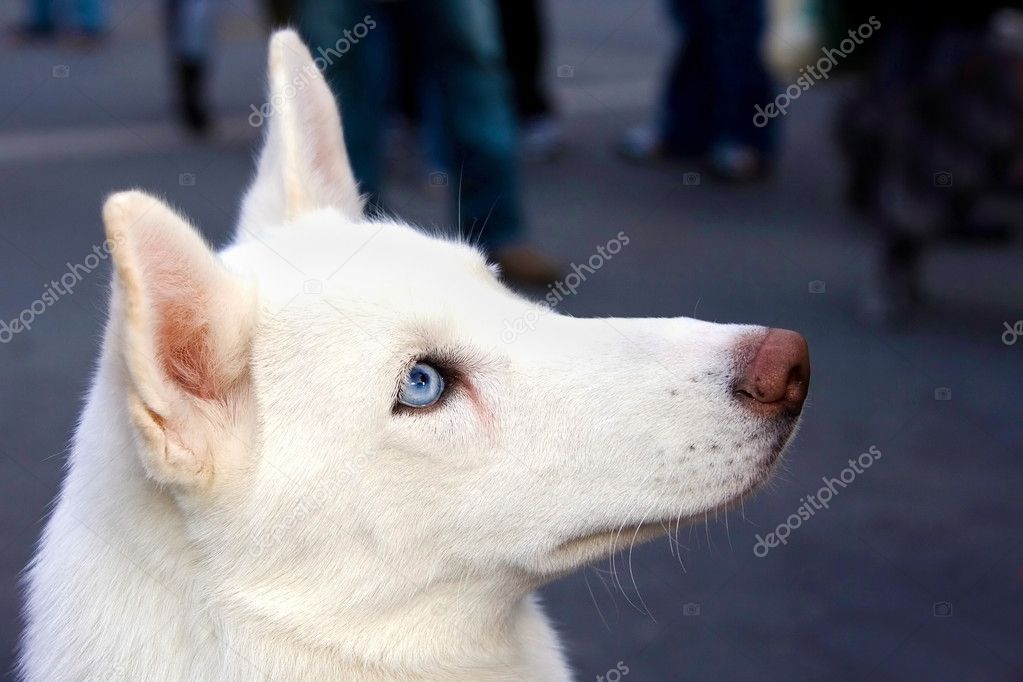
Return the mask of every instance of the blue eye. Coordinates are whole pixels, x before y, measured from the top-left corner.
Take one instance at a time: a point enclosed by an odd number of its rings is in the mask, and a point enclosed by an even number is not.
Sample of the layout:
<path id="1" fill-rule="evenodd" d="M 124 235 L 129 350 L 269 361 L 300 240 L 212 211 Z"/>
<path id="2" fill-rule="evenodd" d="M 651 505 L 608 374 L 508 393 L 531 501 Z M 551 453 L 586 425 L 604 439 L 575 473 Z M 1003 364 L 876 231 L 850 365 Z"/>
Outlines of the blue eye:
<path id="1" fill-rule="evenodd" d="M 443 393 L 445 388 L 444 380 L 438 371 L 429 364 L 419 362 L 413 366 L 404 380 L 398 395 L 398 402 L 409 407 L 420 408 L 429 406 L 437 402 Z"/>

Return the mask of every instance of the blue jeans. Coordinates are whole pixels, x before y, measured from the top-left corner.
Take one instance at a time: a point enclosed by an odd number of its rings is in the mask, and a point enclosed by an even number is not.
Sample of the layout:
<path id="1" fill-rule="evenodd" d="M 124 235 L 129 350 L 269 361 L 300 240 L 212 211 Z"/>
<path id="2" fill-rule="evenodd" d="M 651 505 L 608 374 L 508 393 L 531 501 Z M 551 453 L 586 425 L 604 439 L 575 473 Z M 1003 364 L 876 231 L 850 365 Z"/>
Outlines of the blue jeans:
<path id="1" fill-rule="evenodd" d="M 202 63 L 208 59 L 215 37 L 215 22 L 218 5 L 217 0 L 167 0 L 166 6 L 167 16 L 166 20 L 169 45 L 172 54 L 176 59 Z"/>
<path id="2" fill-rule="evenodd" d="M 74 0 L 74 25 L 81 30 L 92 32 L 100 32 L 105 26 L 105 14 L 103 0 Z M 58 5 L 67 4 L 58 0 L 29 0 L 29 25 L 36 28 L 47 29 L 55 27 L 57 22 Z"/>
<path id="3" fill-rule="evenodd" d="M 752 123 L 756 104 L 765 105 L 771 97 L 768 77 L 759 54 L 759 47 L 764 25 L 763 0 L 669 0 L 670 14 L 678 34 L 678 47 L 667 78 L 658 124 L 662 138 L 672 152 L 685 155 L 702 155 L 717 145 L 730 143 L 751 147 L 766 154 L 773 144 L 768 128 L 758 128 Z"/>
<path id="4" fill-rule="evenodd" d="M 360 0 L 300 0 L 298 7 L 299 27 L 315 58 L 322 58 L 326 77 L 341 106 L 348 155 L 362 192 L 370 194 L 370 202 L 379 205 L 383 170 L 383 133 L 390 109 L 389 91 L 393 53 L 389 27 L 397 21 L 408 22 L 404 33 L 416 41 L 412 47 L 418 60 L 424 115 L 439 126 L 437 141 L 446 173 L 428 178 L 432 184 L 446 185 L 460 217 L 460 233 L 474 238 L 482 232 L 481 242 L 491 250 L 521 240 L 522 224 L 516 150 L 517 133 L 495 9 L 489 0 L 411 0 L 390 4 Z"/>

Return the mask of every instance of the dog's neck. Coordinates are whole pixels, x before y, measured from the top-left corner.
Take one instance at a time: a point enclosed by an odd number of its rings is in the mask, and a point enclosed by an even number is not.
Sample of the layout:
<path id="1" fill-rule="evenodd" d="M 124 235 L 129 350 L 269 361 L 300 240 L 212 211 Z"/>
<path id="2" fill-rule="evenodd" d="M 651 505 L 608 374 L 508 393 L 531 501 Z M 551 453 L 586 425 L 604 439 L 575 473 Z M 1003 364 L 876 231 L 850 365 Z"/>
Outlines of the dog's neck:
<path id="1" fill-rule="evenodd" d="M 71 466 L 48 532 L 43 540 L 32 580 L 34 611 L 25 645 L 26 656 L 47 659 L 30 664 L 65 680 L 108 672 L 128 678 L 222 680 L 261 678 L 383 680 L 568 680 L 568 674 L 555 638 L 532 597 L 497 585 L 465 595 L 463 586 L 440 585 L 409 602 L 359 608 L 360 619 L 332 623 L 325 633 L 321 623 L 281 622 L 266 618 L 244 600 L 261 597 L 246 594 L 237 604 L 226 604 L 211 596 L 201 560 L 187 535 L 180 511 L 170 494 L 151 483 L 131 456 L 135 444 L 108 366 L 101 367 L 71 454 Z"/>

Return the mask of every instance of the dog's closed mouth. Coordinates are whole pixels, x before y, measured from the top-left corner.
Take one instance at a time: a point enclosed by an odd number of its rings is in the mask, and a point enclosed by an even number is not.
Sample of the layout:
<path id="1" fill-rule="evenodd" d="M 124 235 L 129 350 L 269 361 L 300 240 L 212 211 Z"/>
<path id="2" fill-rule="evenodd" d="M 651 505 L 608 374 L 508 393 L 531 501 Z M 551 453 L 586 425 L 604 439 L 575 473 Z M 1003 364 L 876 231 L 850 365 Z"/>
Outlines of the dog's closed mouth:
<path id="1" fill-rule="evenodd" d="M 587 553 L 596 550 L 607 550 L 611 552 L 633 545 L 645 542 L 668 532 L 669 523 L 673 524 L 677 521 L 658 520 L 644 523 L 638 526 L 625 525 L 614 529 L 606 528 L 568 539 L 556 546 L 553 553 L 557 555 Z"/>

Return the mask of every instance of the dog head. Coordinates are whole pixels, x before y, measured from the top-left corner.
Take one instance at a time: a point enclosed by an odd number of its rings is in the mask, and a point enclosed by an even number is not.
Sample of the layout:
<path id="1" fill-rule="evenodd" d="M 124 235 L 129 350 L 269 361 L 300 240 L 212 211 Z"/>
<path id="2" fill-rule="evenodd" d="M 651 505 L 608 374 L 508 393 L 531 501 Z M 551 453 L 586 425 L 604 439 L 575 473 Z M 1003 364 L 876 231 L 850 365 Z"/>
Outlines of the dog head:
<path id="1" fill-rule="evenodd" d="M 525 589 L 685 521 L 734 502 L 766 478 L 795 429 L 810 377 L 805 342 L 792 332 L 684 319 L 577 319 L 543 309 L 508 290 L 478 250 L 388 221 L 367 220 L 346 158 L 335 102 L 306 49 L 292 33 L 282 31 L 270 44 L 271 115 L 256 178 L 244 201 L 236 241 L 216 255 L 184 220 L 156 199 L 134 191 L 111 196 L 103 212 L 117 268 L 113 316 L 128 405 L 145 475 L 175 500 L 212 600 L 298 630 L 311 621 L 326 629 L 369 605 L 382 620 L 391 608 L 409 611 L 430 591 Z M 529 318 L 531 329 L 510 340 L 504 332 L 510 321 Z"/>

